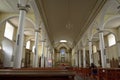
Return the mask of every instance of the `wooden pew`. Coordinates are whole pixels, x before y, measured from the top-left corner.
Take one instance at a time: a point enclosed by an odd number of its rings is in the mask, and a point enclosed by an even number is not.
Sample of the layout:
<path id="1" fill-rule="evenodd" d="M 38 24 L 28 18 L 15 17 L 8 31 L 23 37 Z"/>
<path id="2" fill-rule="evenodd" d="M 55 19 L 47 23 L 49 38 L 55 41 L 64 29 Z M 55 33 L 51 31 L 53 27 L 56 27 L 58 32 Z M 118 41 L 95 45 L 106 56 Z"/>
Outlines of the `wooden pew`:
<path id="1" fill-rule="evenodd" d="M 35 69 L 37 70 L 32 69 L 28 70 L 30 69 L 23 69 L 25 70 L 21 69 L 1 69 L 0 72 L 0 80 L 34 80 L 32 79 L 37 80 L 74 80 L 75 73 L 73 71 L 61 70 L 41 70 L 37 69 L 39 70 Z"/>
<path id="2" fill-rule="evenodd" d="M 120 68 L 99 68 L 97 69 L 97 75 L 94 75 L 89 73 L 91 73 L 91 70 L 89 68 L 80 68 L 75 70 L 78 76 L 79 75 L 82 79 L 85 79 L 89 77 L 90 80 L 96 79 L 95 80 L 120 80 Z M 90 75 L 89 74 L 90 74 Z M 92 76 L 92 77 L 91 77 Z"/>

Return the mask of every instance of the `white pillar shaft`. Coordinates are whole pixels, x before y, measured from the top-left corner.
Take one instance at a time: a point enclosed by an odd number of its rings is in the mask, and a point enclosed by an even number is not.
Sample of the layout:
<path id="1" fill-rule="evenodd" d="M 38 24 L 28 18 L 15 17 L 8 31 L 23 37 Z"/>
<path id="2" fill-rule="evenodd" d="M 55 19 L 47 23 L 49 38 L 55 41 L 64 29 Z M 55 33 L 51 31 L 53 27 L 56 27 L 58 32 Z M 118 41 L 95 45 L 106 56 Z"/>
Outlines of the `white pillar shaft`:
<path id="1" fill-rule="evenodd" d="M 19 21 L 18 27 L 17 36 L 15 47 L 15 52 L 14 50 L 15 55 L 14 60 L 14 68 L 20 68 L 21 67 L 21 63 L 23 50 L 24 34 L 24 26 L 25 22 L 26 12 L 25 10 L 20 10 Z"/>
<path id="2" fill-rule="evenodd" d="M 52 54 L 50 52 L 50 59 L 52 62 Z M 52 67 L 52 63 L 51 61 L 50 67 Z"/>
<path id="3" fill-rule="evenodd" d="M 76 66 L 78 66 L 78 54 L 77 52 L 75 58 L 76 62 Z"/>
<path id="4" fill-rule="evenodd" d="M 35 53 L 33 53 L 33 60 L 32 67 L 35 67 Z"/>
<path id="5" fill-rule="evenodd" d="M 42 41 L 42 51 L 41 62 L 41 67 L 44 67 L 44 41 Z"/>
<path id="6" fill-rule="evenodd" d="M 83 67 L 81 65 L 81 51 L 79 49 L 79 67 Z"/>
<path id="7" fill-rule="evenodd" d="M 39 32 L 36 31 L 35 34 L 35 55 L 34 62 L 35 60 L 34 65 L 34 67 L 39 67 L 38 58 L 38 40 L 39 40 L 38 36 Z"/>
<path id="8" fill-rule="evenodd" d="M 48 67 L 48 48 L 47 46 L 46 56 L 45 67 Z"/>
<path id="9" fill-rule="evenodd" d="M 90 64 L 93 63 L 92 52 L 92 43 L 93 42 L 89 41 L 89 54 Z"/>
<path id="10" fill-rule="evenodd" d="M 120 46 L 120 28 L 118 28 L 118 38 L 117 42 L 118 54 L 119 66 L 120 64 L 120 48 L 119 50 Z"/>
<path id="11" fill-rule="evenodd" d="M 86 65 L 86 55 L 85 48 L 83 48 L 83 66 L 85 69 Z"/>
<path id="12" fill-rule="evenodd" d="M 120 43 L 118 41 L 117 45 L 118 51 L 118 61 L 119 59 L 120 60 L 120 48 Z M 119 64 L 120 66 L 120 61 Z"/>
<path id="13" fill-rule="evenodd" d="M 105 68 L 106 66 L 106 57 L 105 52 L 104 39 L 103 32 L 101 32 L 100 34 L 99 32 L 99 37 L 100 43 L 99 43 L 101 54 L 101 58 L 102 68 Z"/>

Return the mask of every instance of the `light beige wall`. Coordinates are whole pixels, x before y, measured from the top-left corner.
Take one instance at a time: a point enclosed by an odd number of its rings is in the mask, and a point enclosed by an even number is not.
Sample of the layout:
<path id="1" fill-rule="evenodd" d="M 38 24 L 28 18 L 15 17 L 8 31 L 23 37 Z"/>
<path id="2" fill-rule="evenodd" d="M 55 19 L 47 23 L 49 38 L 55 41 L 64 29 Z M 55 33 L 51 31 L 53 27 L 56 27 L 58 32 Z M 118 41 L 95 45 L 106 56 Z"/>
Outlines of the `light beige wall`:
<path id="1" fill-rule="evenodd" d="M 41 55 L 42 47 L 41 45 L 38 45 L 38 54 L 39 58 L 42 54 Z"/>
<path id="2" fill-rule="evenodd" d="M 100 66 L 99 62 L 97 61 L 101 60 L 99 58 L 99 53 L 97 52 L 98 53 L 93 53 L 93 57 L 94 63 L 96 66 Z"/>

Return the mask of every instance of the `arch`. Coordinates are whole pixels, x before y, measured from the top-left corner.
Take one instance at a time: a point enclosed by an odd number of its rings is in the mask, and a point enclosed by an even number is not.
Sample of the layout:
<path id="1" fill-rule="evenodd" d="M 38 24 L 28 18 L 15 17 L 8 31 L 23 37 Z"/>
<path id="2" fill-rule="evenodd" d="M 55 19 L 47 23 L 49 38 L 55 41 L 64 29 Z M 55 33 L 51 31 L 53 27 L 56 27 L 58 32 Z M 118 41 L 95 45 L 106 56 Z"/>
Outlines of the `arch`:
<path id="1" fill-rule="evenodd" d="M 35 38 L 33 37 L 29 37 L 25 42 L 29 41 L 30 40 Z"/>
<path id="2" fill-rule="evenodd" d="M 13 16 L 9 16 L 3 19 L 0 23 L 1 26 L 2 24 L 3 23 L 8 20 L 13 18 L 20 17 L 17 15 Z M 34 22 L 28 17 L 26 17 L 27 20 L 31 22 L 34 26 L 33 25 L 34 30 L 36 27 Z"/>
<path id="3" fill-rule="evenodd" d="M 105 27 L 110 21 L 117 20 L 119 19 L 120 21 L 120 15 L 115 15 L 117 16 L 113 16 L 108 19 L 103 25 L 104 29 Z M 120 23 L 119 24 L 120 26 Z"/>
<path id="4" fill-rule="evenodd" d="M 91 42 L 93 38 L 96 34 L 97 34 L 101 32 L 107 32 L 112 33 L 115 37 L 116 41 L 118 41 L 117 35 L 113 32 L 108 30 L 104 30 L 106 29 L 99 31 L 95 33 L 91 36 Z"/>

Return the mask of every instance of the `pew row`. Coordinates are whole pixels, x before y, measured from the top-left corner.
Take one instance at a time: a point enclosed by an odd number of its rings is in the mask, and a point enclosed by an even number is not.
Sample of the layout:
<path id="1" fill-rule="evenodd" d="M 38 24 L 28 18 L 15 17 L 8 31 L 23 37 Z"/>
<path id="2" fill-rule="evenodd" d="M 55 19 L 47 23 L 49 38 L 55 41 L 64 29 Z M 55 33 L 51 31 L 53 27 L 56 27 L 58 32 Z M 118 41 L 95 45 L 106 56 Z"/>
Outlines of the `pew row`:
<path id="1" fill-rule="evenodd" d="M 88 68 L 75 68 L 74 70 L 78 76 L 79 76 L 83 79 L 86 80 L 86 78 L 89 78 L 91 80 L 95 80 L 93 79 L 98 80 L 120 80 L 120 68 L 98 68 L 97 70 L 97 74 L 96 75 L 92 74 L 92 70 Z"/>
<path id="2" fill-rule="evenodd" d="M 34 80 L 32 79 L 37 80 L 74 80 L 75 72 L 71 71 L 63 70 L 41 70 L 37 69 L 39 70 L 35 69 L 37 70 L 32 69 L 34 70 L 30 69 L 23 69 L 25 70 L 21 69 L 1 69 L 0 72 L 0 80 L 9 80 L 7 79 L 12 80 Z"/>

